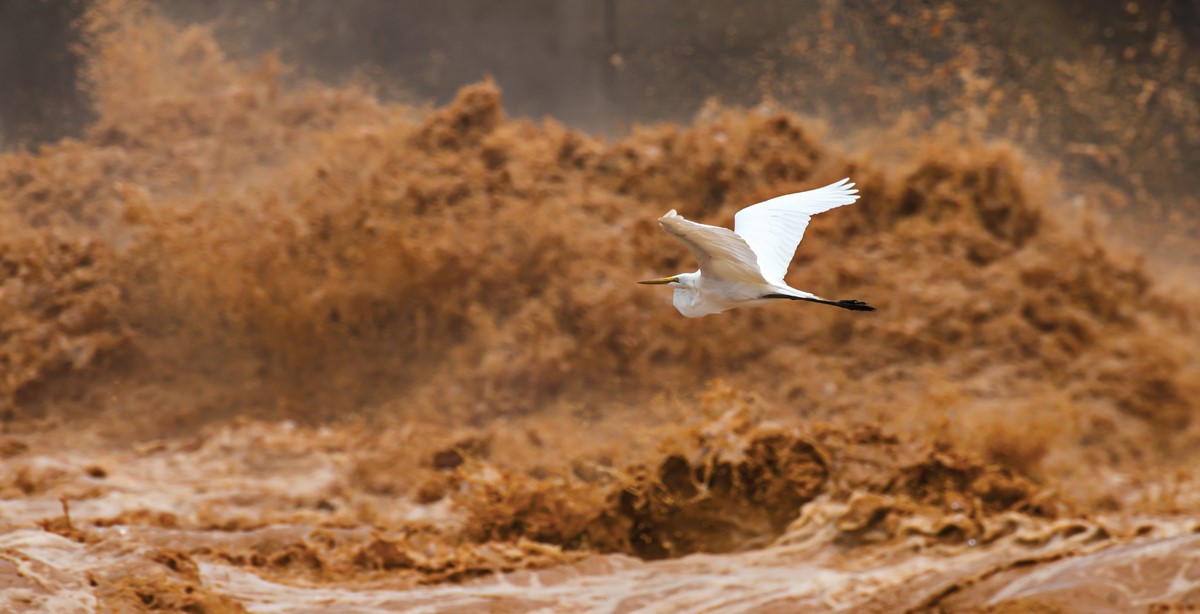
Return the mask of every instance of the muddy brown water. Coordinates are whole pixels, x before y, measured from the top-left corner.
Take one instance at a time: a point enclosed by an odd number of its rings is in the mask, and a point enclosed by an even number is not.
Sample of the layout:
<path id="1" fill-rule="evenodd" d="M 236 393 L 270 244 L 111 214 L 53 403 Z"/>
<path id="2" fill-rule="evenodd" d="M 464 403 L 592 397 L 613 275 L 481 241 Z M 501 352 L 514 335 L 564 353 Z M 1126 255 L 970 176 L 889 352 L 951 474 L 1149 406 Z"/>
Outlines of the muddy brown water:
<path id="1" fill-rule="evenodd" d="M 469 84 L 451 104 L 427 110 L 382 101 L 364 88 L 284 83 L 278 62 L 233 63 L 206 27 L 180 27 L 125 2 L 104 2 L 88 13 L 88 78 L 98 118 L 84 137 L 0 155 L 0 410 L 0 603 L 6 611 L 752 611 L 1183 611 L 1200 601 L 1196 402 L 1200 391 L 1195 282 L 1167 276 L 1132 249 L 1114 247 L 1102 215 L 1080 214 L 1063 202 L 1073 190 L 1016 145 L 931 134 L 899 164 L 837 145 L 805 118 L 768 105 L 744 111 L 712 105 L 688 124 L 650 124 L 613 139 L 508 116 L 495 83 Z M 850 175 L 863 199 L 813 221 L 789 278 L 799 287 L 878 305 L 871 315 L 793 304 L 687 321 L 671 309 L 669 296 L 631 283 L 691 268 L 691 257 L 657 228 L 655 218 L 673 207 L 702 222 L 728 224 L 745 204 Z"/>

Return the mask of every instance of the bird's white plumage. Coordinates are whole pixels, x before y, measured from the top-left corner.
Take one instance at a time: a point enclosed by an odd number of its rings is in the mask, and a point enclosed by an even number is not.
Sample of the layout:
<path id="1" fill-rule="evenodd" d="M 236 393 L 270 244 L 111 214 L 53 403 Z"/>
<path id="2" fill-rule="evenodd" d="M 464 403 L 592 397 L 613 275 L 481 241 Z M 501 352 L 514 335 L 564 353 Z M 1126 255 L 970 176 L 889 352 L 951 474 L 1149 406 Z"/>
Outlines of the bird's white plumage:
<path id="1" fill-rule="evenodd" d="M 744 208 L 735 215 L 734 232 L 749 246 L 756 256 L 761 274 L 768 282 L 781 284 L 812 215 L 855 202 L 858 198 L 857 189 L 847 179 L 813 190 L 781 196 Z"/>
<path id="2" fill-rule="evenodd" d="M 873 307 L 856 300 L 829 300 L 788 286 L 783 279 L 812 215 L 855 202 L 858 198 L 854 184 L 844 180 L 818 189 L 777 197 L 748 207 L 735 214 L 735 230 L 688 221 L 672 210 L 659 220 L 661 227 L 684 243 L 699 262 L 700 271 L 640 283 L 670 285 L 674 290 L 673 304 L 686 317 L 698 317 L 722 312 L 736 307 L 767 304 L 782 298 L 825 303 L 856 311 L 874 311 Z"/>
<path id="3" fill-rule="evenodd" d="M 766 282 L 760 271 L 759 260 L 755 252 L 742 237 L 729 229 L 694 222 L 687 220 L 672 210 L 658 221 L 664 230 L 680 239 L 694 255 L 698 262 L 702 273 L 710 279 L 722 279 L 762 284 Z"/>

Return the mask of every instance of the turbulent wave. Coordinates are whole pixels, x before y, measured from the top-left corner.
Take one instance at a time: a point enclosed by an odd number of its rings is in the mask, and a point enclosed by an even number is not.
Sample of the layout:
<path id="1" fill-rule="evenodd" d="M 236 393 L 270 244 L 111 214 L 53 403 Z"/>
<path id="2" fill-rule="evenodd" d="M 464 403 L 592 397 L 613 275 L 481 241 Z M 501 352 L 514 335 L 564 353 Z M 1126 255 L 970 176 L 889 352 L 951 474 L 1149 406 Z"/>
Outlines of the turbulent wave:
<path id="1" fill-rule="evenodd" d="M 181 28 L 123 2 L 99 3 L 87 20 L 90 89 L 98 118 L 84 137 L 0 155 L 0 358 L 7 461 L 21 466 L 1 492 L 30 502 L 59 495 L 76 500 L 76 522 L 46 527 L 90 545 L 117 538 L 109 527 L 131 525 L 180 532 L 242 530 L 310 522 L 332 529 L 375 528 L 320 551 L 309 534 L 251 556 L 235 545 L 191 545 L 159 562 L 196 583 L 196 558 L 249 569 L 283 581 L 344 582 L 402 572 L 433 582 L 611 552 L 652 560 L 759 548 L 795 532 L 803 510 L 830 510 L 840 548 L 918 538 L 923 546 L 992 544 L 1024 526 L 1045 528 L 1091 512 L 1167 513 L 1175 509 L 1163 477 L 1196 458 L 1195 398 L 1200 398 L 1195 302 L 1160 285 L 1139 256 L 1110 247 L 1096 224 L 1067 215 L 1062 189 L 1011 146 L 934 135 L 898 164 L 836 146 L 817 137 L 805 117 L 768 106 L 747 110 L 710 105 L 690 123 L 645 125 L 620 138 L 591 137 L 554 122 L 509 118 L 494 83 L 469 85 L 449 105 L 426 111 L 380 100 L 362 88 L 289 83 L 274 58 L 248 68 L 225 57 L 207 28 Z M 791 304 L 697 320 L 678 318 L 667 297 L 632 282 L 692 267 L 689 255 L 658 230 L 655 218 L 673 207 L 700 221 L 725 225 L 748 203 L 846 176 L 859 182 L 862 200 L 814 220 L 793 266 L 792 280 L 823 295 L 858 296 L 880 308 L 870 315 Z M 207 508 L 184 486 L 154 503 L 134 497 L 112 509 L 95 502 L 140 489 L 111 478 L 164 455 L 200 454 L 193 467 L 266 480 L 257 470 L 208 464 L 226 451 L 263 446 L 262 468 L 313 455 L 327 479 L 306 496 L 276 492 L 255 508 L 215 498 Z M 53 469 L 28 461 L 67 431 L 120 457 L 119 466 L 69 458 Z M 112 585 L 105 594 L 119 602 L 141 589 Z M 176 442 L 130 452 L 128 441 Z M 252 420 L 291 421 L 279 432 Z M 193 485 L 202 476 L 166 478 Z"/>

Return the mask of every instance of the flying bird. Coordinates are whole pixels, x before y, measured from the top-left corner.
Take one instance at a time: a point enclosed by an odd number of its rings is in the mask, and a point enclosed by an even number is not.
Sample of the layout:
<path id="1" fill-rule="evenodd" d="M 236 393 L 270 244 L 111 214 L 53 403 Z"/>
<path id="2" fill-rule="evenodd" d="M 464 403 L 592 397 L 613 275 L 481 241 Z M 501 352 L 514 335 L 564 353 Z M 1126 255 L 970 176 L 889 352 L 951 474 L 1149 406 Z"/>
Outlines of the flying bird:
<path id="1" fill-rule="evenodd" d="M 857 300 L 829 300 L 785 284 L 784 277 L 812 215 L 856 202 L 858 189 L 847 179 L 813 190 L 781 196 L 744 208 L 735 215 L 734 230 L 689 221 L 672 210 L 658 220 L 662 228 L 683 242 L 699 262 L 699 271 L 638 283 L 667 285 L 674 288 L 673 306 L 685 317 L 694 318 L 720 313 L 736 307 L 762 305 L 782 300 L 799 300 L 831 305 L 855 311 L 875 311 L 874 307 Z"/>

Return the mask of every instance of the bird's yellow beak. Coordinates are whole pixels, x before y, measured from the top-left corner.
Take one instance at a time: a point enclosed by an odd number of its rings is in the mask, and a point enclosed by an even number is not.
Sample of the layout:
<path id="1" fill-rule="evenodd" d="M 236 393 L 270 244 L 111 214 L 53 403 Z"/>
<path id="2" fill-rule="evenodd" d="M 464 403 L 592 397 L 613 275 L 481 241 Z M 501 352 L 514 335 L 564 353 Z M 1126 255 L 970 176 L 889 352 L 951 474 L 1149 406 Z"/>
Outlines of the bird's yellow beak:
<path id="1" fill-rule="evenodd" d="M 637 283 L 648 285 L 660 285 L 667 284 L 679 281 L 677 277 L 669 277 L 665 278 L 641 281 Z"/>

